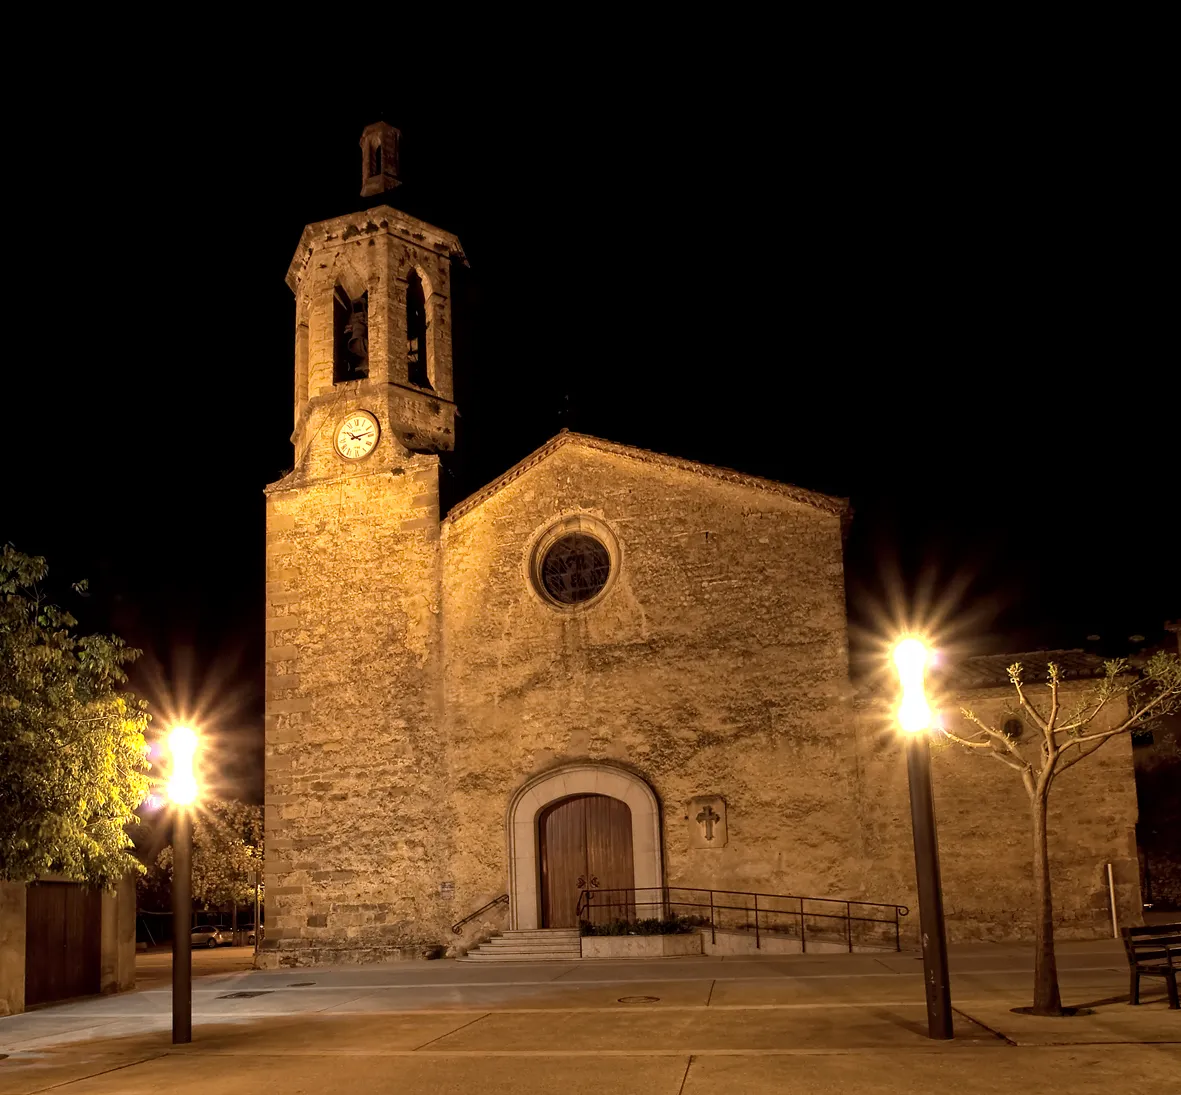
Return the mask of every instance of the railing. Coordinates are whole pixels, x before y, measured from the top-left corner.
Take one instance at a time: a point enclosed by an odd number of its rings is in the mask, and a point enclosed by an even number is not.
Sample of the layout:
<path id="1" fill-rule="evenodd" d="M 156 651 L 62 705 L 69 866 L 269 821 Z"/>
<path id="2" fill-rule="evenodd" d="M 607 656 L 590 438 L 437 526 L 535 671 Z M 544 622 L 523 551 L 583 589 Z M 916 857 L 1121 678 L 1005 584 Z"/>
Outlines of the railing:
<path id="1" fill-rule="evenodd" d="M 760 950 L 763 936 L 799 938 L 801 952 L 806 952 L 809 923 L 814 937 L 823 933 L 825 943 L 841 937 L 851 954 L 856 944 L 871 945 L 892 939 L 896 950 L 900 950 L 900 918 L 909 914 L 907 906 L 862 901 L 736 891 L 720 891 L 680 887 L 581 890 L 576 912 L 579 922 L 606 923 L 617 920 L 633 923 L 641 917 L 636 910 L 647 909 L 650 918 L 666 919 L 674 915 L 689 916 L 711 931 L 711 941 L 716 943 L 717 930 L 754 931 L 756 946 Z M 858 925 L 858 938 L 854 939 L 854 924 Z M 883 915 L 873 915 L 877 910 L 888 911 Z"/>
<path id="2" fill-rule="evenodd" d="M 484 912 L 503 902 L 508 902 L 509 898 L 509 894 L 505 893 L 494 898 L 470 914 L 451 926 L 451 931 L 455 934 L 460 934 L 463 926 L 477 917 Z"/>

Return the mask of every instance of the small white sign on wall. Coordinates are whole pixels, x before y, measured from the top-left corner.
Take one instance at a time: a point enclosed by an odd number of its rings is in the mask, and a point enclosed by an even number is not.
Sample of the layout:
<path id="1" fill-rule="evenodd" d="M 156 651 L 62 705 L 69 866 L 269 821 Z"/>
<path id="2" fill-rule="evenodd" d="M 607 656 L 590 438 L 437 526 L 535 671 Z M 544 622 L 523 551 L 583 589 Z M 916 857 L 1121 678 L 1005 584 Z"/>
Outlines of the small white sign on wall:
<path id="1" fill-rule="evenodd" d="M 718 795 L 699 795 L 689 800 L 687 815 L 691 849 L 719 849 L 725 846 L 727 841 L 726 806 L 724 798 Z"/>
<path id="2" fill-rule="evenodd" d="M 441 898 L 449 900 L 454 898 L 454 881 L 442 881 L 439 885 L 439 891 Z"/>

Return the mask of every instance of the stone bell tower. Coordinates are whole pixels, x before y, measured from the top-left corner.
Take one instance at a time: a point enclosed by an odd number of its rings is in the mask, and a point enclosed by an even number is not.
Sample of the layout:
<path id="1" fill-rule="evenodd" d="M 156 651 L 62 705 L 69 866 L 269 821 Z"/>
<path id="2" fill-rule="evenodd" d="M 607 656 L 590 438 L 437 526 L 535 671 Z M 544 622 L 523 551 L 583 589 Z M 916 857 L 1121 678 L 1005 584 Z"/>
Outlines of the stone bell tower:
<path id="1" fill-rule="evenodd" d="M 297 466 L 322 425 L 322 410 L 361 394 L 382 408 L 383 422 L 406 449 L 415 452 L 437 452 L 453 448 L 455 411 L 453 399 L 450 295 L 452 263 L 465 260 L 457 237 L 382 203 L 363 211 L 306 226 L 285 278 L 296 297 L 295 442 Z M 381 122 L 366 128 L 362 137 L 362 197 L 386 196 L 398 186 L 399 131 Z"/>
<path id="2" fill-rule="evenodd" d="M 453 448 L 456 410 L 453 399 L 450 289 L 453 264 L 465 261 L 457 237 L 385 204 L 398 183 L 400 131 L 380 121 L 361 134 L 362 195 L 376 203 L 364 210 L 306 226 L 285 278 L 295 297 L 294 468 L 267 493 L 266 680 L 267 965 L 331 961 L 335 955 L 392 957 L 421 943 L 422 926 L 444 921 L 449 911 L 437 894 L 448 824 L 435 783 L 440 777 L 440 671 L 439 452 Z"/>

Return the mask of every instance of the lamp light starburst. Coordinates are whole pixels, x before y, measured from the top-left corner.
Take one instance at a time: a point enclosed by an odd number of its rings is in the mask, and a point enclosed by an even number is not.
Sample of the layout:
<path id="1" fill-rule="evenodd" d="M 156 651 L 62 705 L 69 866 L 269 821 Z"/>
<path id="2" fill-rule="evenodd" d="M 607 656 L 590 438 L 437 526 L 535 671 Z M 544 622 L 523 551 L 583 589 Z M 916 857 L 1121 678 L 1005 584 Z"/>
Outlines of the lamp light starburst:
<path id="1" fill-rule="evenodd" d="M 932 713 L 925 693 L 924 678 L 926 666 L 931 662 L 931 649 L 916 637 L 907 637 L 898 642 L 893 649 L 893 661 L 898 672 L 901 690 L 901 699 L 897 713 L 899 725 L 906 732 L 917 733 L 930 729 L 933 722 Z"/>
<path id="2" fill-rule="evenodd" d="M 176 726 L 169 735 L 168 742 L 172 760 L 172 773 L 168 785 L 168 794 L 171 801 L 178 805 L 189 805 L 197 800 L 198 790 L 194 764 L 198 740 L 197 733 L 189 726 Z"/>

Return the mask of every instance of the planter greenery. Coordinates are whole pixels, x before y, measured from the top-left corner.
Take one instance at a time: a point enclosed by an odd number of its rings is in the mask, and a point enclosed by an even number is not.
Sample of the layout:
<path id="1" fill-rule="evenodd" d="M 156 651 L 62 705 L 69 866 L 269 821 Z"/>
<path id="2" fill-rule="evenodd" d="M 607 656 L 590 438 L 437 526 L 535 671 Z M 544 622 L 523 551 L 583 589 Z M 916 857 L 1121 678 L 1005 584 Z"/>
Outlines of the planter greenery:
<path id="1" fill-rule="evenodd" d="M 605 923 L 595 924 L 585 921 L 580 922 L 581 936 L 663 935 L 688 934 L 710 924 L 708 918 L 693 916 L 673 916 L 668 918 L 649 918 L 632 921 L 624 919 L 616 919 Z"/>

